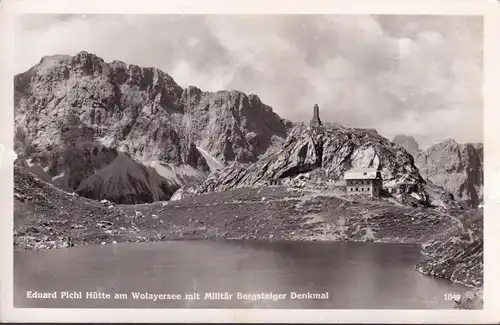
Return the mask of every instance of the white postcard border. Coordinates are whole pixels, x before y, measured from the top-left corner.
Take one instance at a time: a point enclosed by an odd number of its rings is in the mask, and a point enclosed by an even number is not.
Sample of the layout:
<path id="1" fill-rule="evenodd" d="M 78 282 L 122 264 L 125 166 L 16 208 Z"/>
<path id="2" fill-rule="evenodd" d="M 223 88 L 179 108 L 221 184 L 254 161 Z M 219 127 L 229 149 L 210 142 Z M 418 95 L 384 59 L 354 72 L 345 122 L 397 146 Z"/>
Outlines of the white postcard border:
<path id="1" fill-rule="evenodd" d="M 357 310 L 219 309 L 41 309 L 13 308 L 13 198 L 13 169 L 10 151 L 3 150 L 0 154 L 0 203 L 1 208 L 0 229 L 1 286 L 0 305 L 0 320 L 18 322 L 167 322 L 190 323 L 196 322 L 243 323 L 308 323 L 343 322 L 430 323 L 491 323 L 500 321 L 500 276 L 500 167 L 500 133 L 497 129 L 500 117 L 500 4 L 495 1 L 480 1 L 450 0 L 432 1 L 393 0 L 379 1 L 307 0 L 264 0 L 242 1 L 214 0 L 49 0 L 3 0 L 2 5 L 0 50 L 1 76 L 0 98 L 2 117 L 0 121 L 0 144 L 5 148 L 13 148 L 13 64 L 14 60 L 13 45 L 13 18 L 15 14 L 38 13 L 173 14 L 359 14 L 428 14 L 451 15 L 481 15 L 485 17 L 484 100 L 485 185 L 484 248 L 485 269 L 484 274 L 484 309 L 479 311 L 461 310 L 436 311 L 432 310 Z"/>

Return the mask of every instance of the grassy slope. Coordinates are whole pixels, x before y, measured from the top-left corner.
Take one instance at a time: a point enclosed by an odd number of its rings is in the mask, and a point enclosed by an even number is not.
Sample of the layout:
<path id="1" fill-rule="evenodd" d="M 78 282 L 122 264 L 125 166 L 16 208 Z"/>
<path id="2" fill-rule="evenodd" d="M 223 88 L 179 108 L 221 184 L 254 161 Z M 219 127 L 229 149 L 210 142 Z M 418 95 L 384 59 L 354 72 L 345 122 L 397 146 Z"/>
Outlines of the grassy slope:
<path id="1" fill-rule="evenodd" d="M 193 239 L 257 239 L 292 240 L 373 241 L 398 242 L 422 244 L 429 259 L 417 267 L 419 271 L 477 287 L 482 286 L 482 214 L 475 212 L 458 210 L 445 213 L 435 209 L 414 208 L 398 205 L 388 201 L 345 197 L 340 189 L 322 193 L 309 190 L 291 190 L 284 187 L 265 187 L 258 189 L 241 188 L 231 191 L 205 194 L 184 200 L 138 205 L 110 205 L 80 197 L 72 196 L 16 168 L 15 213 L 15 232 L 14 241 L 17 249 L 37 249 L 118 242 Z"/>

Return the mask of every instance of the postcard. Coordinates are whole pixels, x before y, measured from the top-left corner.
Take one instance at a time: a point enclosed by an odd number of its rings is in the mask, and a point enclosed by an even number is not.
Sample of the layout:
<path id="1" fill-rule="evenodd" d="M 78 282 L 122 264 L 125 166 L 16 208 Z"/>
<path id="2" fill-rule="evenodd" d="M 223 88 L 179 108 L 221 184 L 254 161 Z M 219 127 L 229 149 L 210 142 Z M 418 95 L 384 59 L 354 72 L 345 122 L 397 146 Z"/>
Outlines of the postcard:
<path id="1" fill-rule="evenodd" d="M 500 4 L 495 2 L 443 1 L 439 4 L 384 1 L 345 4 L 335 1 L 255 2 L 199 1 L 8 1 L 2 4 L 2 115 L 1 140 L 2 272 L 1 319 L 6 321 L 115 322 L 323 322 L 482 323 L 499 322 L 498 295 L 500 144 L 497 128 L 500 41 Z"/>

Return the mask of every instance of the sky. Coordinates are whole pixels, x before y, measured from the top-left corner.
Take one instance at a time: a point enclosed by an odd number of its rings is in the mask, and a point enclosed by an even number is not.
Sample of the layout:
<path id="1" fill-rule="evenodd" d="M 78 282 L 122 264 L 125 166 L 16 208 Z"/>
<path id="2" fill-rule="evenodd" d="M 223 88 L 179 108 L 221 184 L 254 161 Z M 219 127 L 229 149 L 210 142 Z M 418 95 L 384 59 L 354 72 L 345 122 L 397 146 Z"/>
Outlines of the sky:
<path id="1" fill-rule="evenodd" d="M 183 16 L 161 15 L 25 15 L 17 17 L 15 37 L 16 73 L 22 72 L 39 62 L 43 56 L 57 54 L 75 54 L 83 50 L 96 54 L 109 62 L 115 60 L 147 67 L 157 67 L 171 75 L 181 87 L 194 85 L 206 91 L 233 89 L 255 94 L 281 116 L 290 120 L 309 122 L 314 104 L 319 104 L 322 121 L 336 122 L 345 126 L 374 128 L 391 140 L 397 134 L 412 135 L 423 148 L 451 137 L 460 142 L 483 142 L 483 100 L 482 96 L 483 36 L 483 21 L 481 17 L 469 16 L 349 15 L 193 15 Z"/>

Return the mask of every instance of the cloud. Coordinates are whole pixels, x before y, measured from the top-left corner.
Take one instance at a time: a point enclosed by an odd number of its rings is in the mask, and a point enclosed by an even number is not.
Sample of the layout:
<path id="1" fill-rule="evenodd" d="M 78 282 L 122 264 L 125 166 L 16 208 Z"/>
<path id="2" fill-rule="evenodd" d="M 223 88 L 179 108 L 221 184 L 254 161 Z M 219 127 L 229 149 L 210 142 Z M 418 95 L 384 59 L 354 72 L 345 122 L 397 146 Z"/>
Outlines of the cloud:
<path id="1" fill-rule="evenodd" d="M 256 93 L 282 116 L 292 120 L 309 121 L 314 103 L 320 106 L 322 119 L 356 127 L 373 127 L 390 138 L 399 133 L 414 135 L 423 147 L 452 136 L 462 142 L 482 142 L 482 18 L 472 16 L 411 16 L 383 15 L 371 16 L 325 15 L 203 16 L 199 15 L 179 16 L 151 15 L 144 16 L 92 15 L 25 16 L 19 19 L 16 33 L 17 71 L 22 72 L 38 62 L 42 56 L 58 53 L 74 54 L 81 50 L 95 53 L 108 61 L 119 60 L 143 66 L 155 66 L 170 74 L 182 86 L 193 84 L 205 90 L 235 89 L 250 93 Z"/>

